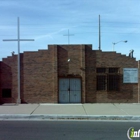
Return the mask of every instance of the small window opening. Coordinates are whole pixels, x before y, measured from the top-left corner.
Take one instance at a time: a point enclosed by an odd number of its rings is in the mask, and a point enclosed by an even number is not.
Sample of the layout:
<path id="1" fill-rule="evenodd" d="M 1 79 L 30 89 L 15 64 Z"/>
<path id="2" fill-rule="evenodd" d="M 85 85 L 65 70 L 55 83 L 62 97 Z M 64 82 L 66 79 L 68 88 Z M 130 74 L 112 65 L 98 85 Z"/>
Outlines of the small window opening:
<path id="1" fill-rule="evenodd" d="M 2 98 L 11 98 L 11 89 L 2 89 Z"/>

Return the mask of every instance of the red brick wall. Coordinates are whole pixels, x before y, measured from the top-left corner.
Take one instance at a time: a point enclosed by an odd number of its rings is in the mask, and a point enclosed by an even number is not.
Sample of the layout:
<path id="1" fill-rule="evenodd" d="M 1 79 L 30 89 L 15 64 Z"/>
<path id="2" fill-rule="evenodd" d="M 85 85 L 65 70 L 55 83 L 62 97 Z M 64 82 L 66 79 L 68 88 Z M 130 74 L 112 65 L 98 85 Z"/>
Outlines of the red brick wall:
<path id="1" fill-rule="evenodd" d="M 56 92 L 57 88 L 56 86 L 57 76 L 56 78 L 57 72 L 57 63 L 55 58 L 56 56 L 56 52 L 55 54 L 56 48 L 54 47 L 49 48 L 48 50 L 40 50 L 37 52 L 25 52 L 23 56 L 23 82 L 24 88 L 23 86 L 24 98 L 24 102 L 31 103 L 42 103 L 46 102 L 48 103 L 53 102 L 57 102 L 57 97 Z"/>
<path id="2" fill-rule="evenodd" d="M 24 103 L 44 103 L 54 102 L 52 103 L 58 102 L 57 83 L 57 47 L 54 46 L 48 47 L 50 49 L 46 50 L 40 50 L 37 52 L 26 52 L 22 54 L 20 54 L 20 66 L 21 82 L 20 86 L 21 90 L 21 102 Z M 1 71 L 0 75 L 1 79 L 0 78 L 1 84 L 1 89 L 4 88 L 11 88 L 12 90 L 12 98 L 6 98 L 8 99 L 0 98 L 2 102 L 15 102 L 17 101 L 18 93 L 17 65 L 17 55 L 16 55 L 6 58 L 5 57 L 1 63 Z M 2 92 L 2 90 L 0 90 L 0 96 L 1 98 Z"/>
<path id="3" fill-rule="evenodd" d="M 1 68 L 2 62 L 0 60 L 0 103 L 2 103 L 2 88 L 1 84 L 2 80 L 1 82 L 2 78 L 1 80 L 2 72 L 2 66 Z"/>
<path id="4" fill-rule="evenodd" d="M 96 99 L 96 80 L 95 82 L 96 77 L 95 73 L 96 67 L 96 55 L 95 51 L 93 51 L 91 46 L 86 46 L 85 53 L 85 70 L 86 76 L 85 74 L 86 80 L 85 84 L 86 88 L 86 102 L 89 103 L 97 102 Z"/>
<path id="5" fill-rule="evenodd" d="M 96 67 L 104 67 L 108 68 L 109 67 L 118 67 L 120 70 L 120 90 L 117 92 L 100 91 L 96 91 L 96 102 L 101 103 L 111 103 L 109 102 L 118 103 L 125 103 L 130 102 L 128 103 L 136 102 L 137 102 L 138 95 L 137 97 L 138 84 L 124 84 L 123 81 L 123 68 L 137 68 L 138 66 L 138 62 L 133 58 L 127 57 L 129 56 L 122 55 L 119 53 L 111 52 L 107 52 L 95 51 L 96 53 Z M 96 83 L 96 78 L 95 81 Z"/>
<path id="6" fill-rule="evenodd" d="M 4 58 L 1 63 L 1 78 L 0 76 L 1 80 L 0 78 L 1 82 L 1 88 L 0 92 L 1 100 L 2 103 L 7 102 L 16 102 L 17 96 L 17 73 L 16 75 L 17 70 L 17 66 L 16 62 L 17 56 L 11 56 L 13 57 Z M 4 89 L 7 88 L 11 89 L 12 97 L 10 98 L 2 98 L 2 89 Z"/>
<path id="7" fill-rule="evenodd" d="M 84 104 L 85 100 L 85 69 L 84 71 L 85 67 L 85 45 L 59 45 L 57 46 L 58 48 L 58 77 L 77 77 L 81 79 L 82 87 L 82 101 Z M 70 59 L 70 62 L 68 62 L 68 59 Z"/>
<path id="8" fill-rule="evenodd" d="M 58 103 L 58 96 L 59 92 L 58 85 L 59 77 L 77 77 L 81 78 L 82 88 L 82 103 L 106 103 L 110 102 L 115 103 L 137 102 L 137 89 L 138 91 L 137 84 L 123 84 L 123 78 L 122 80 L 123 72 L 123 68 L 137 68 L 137 61 L 134 59 L 118 53 L 112 52 L 104 52 L 97 50 L 92 50 L 92 45 L 49 45 L 47 50 L 40 50 L 36 52 L 24 52 L 21 56 L 21 65 L 20 63 L 21 71 L 21 96 L 22 102 L 33 103 Z M 17 82 L 17 55 L 15 55 L 4 59 L 1 63 L 0 73 L 1 79 L 1 88 L 12 88 L 12 99 L 1 99 L 2 102 L 16 102 L 18 93 L 17 90 L 18 87 Z M 120 92 L 97 91 L 96 86 L 97 85 L 96 80 L 97 75 L 96 70 L 97 67 L 118 67 L 120 70 Z M 66 61 L 70 58 L 70 62 Z M 0 95 L 1 98 L 1 92 Z"/>

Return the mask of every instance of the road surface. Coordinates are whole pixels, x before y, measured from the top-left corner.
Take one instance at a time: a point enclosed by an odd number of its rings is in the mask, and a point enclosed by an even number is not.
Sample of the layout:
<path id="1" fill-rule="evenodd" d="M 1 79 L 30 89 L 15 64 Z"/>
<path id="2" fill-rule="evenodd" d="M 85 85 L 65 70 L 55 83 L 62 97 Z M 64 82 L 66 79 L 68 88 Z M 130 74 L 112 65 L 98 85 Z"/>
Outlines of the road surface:
<path id="1" fill-rule="evenodd" d="M 130 127 L 134 127 L 136 131 L 137 130 L 140 129 L 140 122 L 118 122 L 106 121 L 108 122 L 102 121 L 0 121 L 0 140 L 128 140 L 127 135 L 127 131 Z"/>

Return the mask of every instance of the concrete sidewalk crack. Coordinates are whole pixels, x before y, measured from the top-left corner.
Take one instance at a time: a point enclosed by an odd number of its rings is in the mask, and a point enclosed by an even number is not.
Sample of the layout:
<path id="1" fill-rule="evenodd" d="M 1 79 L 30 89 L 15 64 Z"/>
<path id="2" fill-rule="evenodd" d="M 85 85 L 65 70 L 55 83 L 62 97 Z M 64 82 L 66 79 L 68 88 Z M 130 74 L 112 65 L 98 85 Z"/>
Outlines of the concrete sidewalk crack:
<path id="1" fill-rule="evenodd" d="M 84 106 L 83 107 L 83 103 L 82 105 L 86 115 L 88 115 Z"/>
<path id="2" fill-rule="evenodd" d="M 126 111 L 121 108 L 117 107 L 115 104 L 113 104 L 114 106 L 123 112 L 127 115 L 129 115 Z"/>
<path id="3" fill-rule="evenodd" d="M 30 115 L 32 115 L 36 109 L 41 105 L 39 103 L 38 106 L 32 111 Z"/>

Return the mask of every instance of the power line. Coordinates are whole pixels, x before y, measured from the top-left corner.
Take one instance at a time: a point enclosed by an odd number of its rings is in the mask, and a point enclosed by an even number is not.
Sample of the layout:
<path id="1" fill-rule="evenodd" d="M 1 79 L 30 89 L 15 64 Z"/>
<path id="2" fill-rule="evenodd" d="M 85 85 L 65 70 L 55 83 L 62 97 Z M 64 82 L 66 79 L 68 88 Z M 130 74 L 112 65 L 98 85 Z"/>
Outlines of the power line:
<path id="1" fill-rule="evenodd" d="M 103 31 L 100 33 L 105 34 L 130 34 L 128 35 L 140 34 L 140 31 L 139 33 L 135 32 L 124 33 L 122 32 L 107 32 Z M 23 36 L 38 36 L 45 35 L 42 33 L 43 34 L 34 33 L 30 34 L 29 32 L 29 34 L 27 33 L 25 34 L 20 35 Z M 73 33 L 78 35 L 79 34 L 98 34 L 98 32 L 82 32 L 78 33 Z M 10 36 L 14 37 L 17 35 L 0 35 L 1 36 Z M 46 33 L 46 35 L 47 35 L 47 34 Z M 48 35 L 49 35 L 49 34 L 48 33 Z M 57 33 L 57 35 L 58 35 L 58 34 Z"/>
<path id="2" fill-rule="evenodd" d="M 52 25 L 53 24 L 57 25 L 62 24 L 62 25 L 67 24 L 98 24 L 98 22 L 97 21 L 93 22 L 94 21 L 90 21 L 88 22 L 56 22 L 58 23 L 54 22 L 50 22 L 42 24 L 32 23 L 29 24 L 23 23 L 20 25 L 32 25 L 30 26 L 34 25 L 38 25 L 42 26 L 43 25 L 44 26 L 50 24 Z M 140 22 L 114 22 L 106 21 L 102 21 L 101 24 L 107 24 L 105 23 L 110 24 L 140 24 Z M 7 20 L 5 21 L 6 23 L 6 25 L 11 25 L 11 20 Z M 5 23 L 4 24 L 0 24 L 1 25 L 5 25 Z"/>

